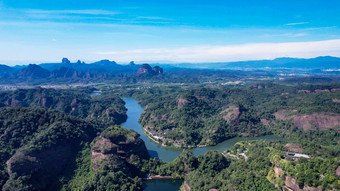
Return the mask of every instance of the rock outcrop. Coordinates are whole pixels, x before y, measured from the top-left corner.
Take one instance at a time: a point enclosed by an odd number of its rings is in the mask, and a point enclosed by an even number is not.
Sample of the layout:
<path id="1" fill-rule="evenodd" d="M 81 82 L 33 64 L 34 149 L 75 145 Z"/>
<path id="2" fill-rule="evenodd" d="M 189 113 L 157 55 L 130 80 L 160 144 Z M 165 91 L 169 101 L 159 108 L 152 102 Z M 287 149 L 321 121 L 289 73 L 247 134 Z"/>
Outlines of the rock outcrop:
<path id="1" fill-rule="evenodd" d="M 291 120 L 294 124 L 296 126 L 305 130 L 306 131 L 311 130 L 315 130 L 318 128 L 321 130 L 334 129 L 339 130 L 340 124 L 340 114 L 337 113 L 323 112 L 314 113 L 309 115 L 301 115 L 296 114 L 296 110 L 281 110 L 273 114 L 277 120 Z"/>
<path id="2" fill-rule="evenodd" d="M 283 171 L 283 169 L 279 167 L 275 166 L 274 169 L 275 177 L 280 177 Z"/>
<path id="3" fill-rule="evenodd" d="M 293 117 L 293 121 L 296 126 L 300 128 L 302 128 L 306 131 L 311 130 L 316 130 L 318 127 L 320 130 L 335 129 L 340 130 L 340 114 L 334 113 L 314 113 L 311 115 L 301 115 Z"/>
<path id="4" fill-rule="evenodd" d="M 236 125 L 240 122 L 238 121 L 240 113 L 240 108 L 236 106 L 231 106 L 229 107 L 222 112 L 224 115 L 224 120 L 228 122 L 227 123 L 234 125 Z"/>
<path id="5" fill-rule="evenodd" d="M 322 191 L 322 188 L 320 187 L 311 187 L 307 185 L 304 185 L 304 186 L 300 188 L 300 186 L 296 184 L 296 180 L 295 179 L 288 176 L 286 176 L 285 182 L 284 182 L 286 187 L 290 190 L 295 191 L 302 191 L 300 190 L 307 191 Z"/>
<path id="6" fill-rule="evenodd" d="M 62 58 L 62 64 L 70 64 L 71 62 L 66 58 Z"/>
<path id="7" fill-rule="evenodd" d="M 286 176 L 285 182 L 285 186 L 290 189 L 294 191 L 299 191 L 300 189 L 299 185 L 297 185 L 295 179 L 288 176 Z"/>
<path id="8" fill-rule="evenodd" d="M 138 75 L 146 74 L 151 75 L 152 73 L 152 67 L 148 64 L 144 64 L 138 69 L 137 74 Z"/>
<path id="9" fill-rule="evenodd" d="M 189 102 L 189 100 L 184 98 L 181 96 L 177 101 L 177 107 L 180 108 L 182 107 L 180 106 L 187 105 Z"/>
<path id="10" fill-rule="evenodd" d="M 161 67 L 157 66 L 155 66 L 152 70 L 154 75 L 159 75 L 163 74 L 163 69 Z"/>
<path id="11" fill-rule="evenodd" d="M 161 67 L 157 66 L 156 65 L 153 69 L 149 64 L 144 64 L 138 69 L 137 74 L 138 75 L 143 75 L 152 76 L 159 75 L 163 74 L 163 69 Z"/>
<path id="12" fill-rule="evenodd" d="M 115 126 L 107 129 L 95 140 L 93 146 L 91 147 L 92 153 L 92 158 L 91 162 L 93 170 L 95 171 L 105 165 L 107 167 L 111 170 L 116 171 L 120 170 L 127 174 L 131 174 L 132 173 L 133 164 L 137 161 L 144 159 L 148 159 L 149 155 L 144 143 L 137 133 L 132 130 L 128 130 L 117 126 Z"/>
<path id="13" fill-rule="evenodd" d="M 0 144 L 3 149 L 0 159 L 0 173 L 6 172 L 7 177 L 0 177 L 1 182 L 0 189 L 5 191 L 18 190 L 48 190 L 47 188 L 57 181 L 59 176 L 74 159 L 75 156 L 81 146 L 80 143 L 90 143 L 94 138 L 99 130 L 98 124 L 93 124 L 67 115 L 63 113 L 51 111 L 41 108 L 6 107 L 0 109 L 0 123 L 1 129 L 5 131 L 0 138 Z"/>

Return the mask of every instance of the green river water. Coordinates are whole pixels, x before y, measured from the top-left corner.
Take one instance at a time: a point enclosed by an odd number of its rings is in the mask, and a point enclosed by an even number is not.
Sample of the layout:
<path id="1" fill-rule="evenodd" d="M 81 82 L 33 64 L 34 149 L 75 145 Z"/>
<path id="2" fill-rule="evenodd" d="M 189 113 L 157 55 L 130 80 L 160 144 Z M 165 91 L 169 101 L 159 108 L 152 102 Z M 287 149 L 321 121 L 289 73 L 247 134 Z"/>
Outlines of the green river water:
<path id="1" fill-rule="evenodd" d="M 123 128 L 132 129 L 139 133 L 142 140 L 144 140 L 146 146 L 151 156 L 160 158 L 161 160 L 170 162 L 180 155 L 183 149 L 177 148 L 166 148 L 150 140 L 143 131 L 141 125 L 137 122 L 144 109 L 139 105 L 135 99 L 131 98 L 122 98 L 126 103 L 125 107 L 129 110 L 127 112 L 128 117 L 126 122 L 122 124 Z M 210 150 L 214 150 L 222 152 L 231 147 L 237 142 L 245 140 L 259 140 L 257 139 L 270 140 L 277 139 L 277 136 L 268 135 L 270 136 L 264 136 L 251 138 L 239 137 L 230 139 L 223 142 L 215 146 L 212 146 L 200 148 L 195 148 L 191 150 L 195 156 L 206 154 L 205 153 Z M 183 182 L 179 180 L 152 180 L 150 181 L 146 181 L 144 188 L 145 191 L 154 191 L 158 190 L 167 191 L 177 191 Z"/>

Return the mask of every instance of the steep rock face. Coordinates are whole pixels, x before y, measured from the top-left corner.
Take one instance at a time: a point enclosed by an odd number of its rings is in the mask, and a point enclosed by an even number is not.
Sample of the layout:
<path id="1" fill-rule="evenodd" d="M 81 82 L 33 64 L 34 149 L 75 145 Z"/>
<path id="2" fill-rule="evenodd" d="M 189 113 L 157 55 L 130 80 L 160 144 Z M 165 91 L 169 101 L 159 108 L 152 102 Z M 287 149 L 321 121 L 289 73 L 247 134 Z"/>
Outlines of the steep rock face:
<path id="1" fill-rule="evenodd" d="M 155 66 L 152 70 L 154 75 L 158 75 L 163 74 L 163 69 L 161 67 L 157 66 Z"/>
<path id="2" fill-rule="evenodd" d="M 135 162 L 144 159 L 148 159 L 149 155 L 143 140 L 139 138 L 139 134 L 131 130 L 124 129 L 118 126 L 114 126 L 107 129 L 95 140 L 93 146 L 91 147 L 92 153 L 92 158 L 91 162 L 92 166 L 95 171 L 105 165 L 114 171 L 120 170 L 128 174 L 132 173 L 131 168 Z"/>
<path id="3" fill-rule="evenodd" d="M 338 168 L 336 170 L 336 175 L 339 176 L 340 176 L 340 166 L 338 166 Z"/>
<path id="4" fill-rule="evenodd" d="M 288 176 L 286 176 L 285 182 L 285 186 L 289 189 L 293 191 L 302 191 L 300 190 L 307 191 L 322 191 L 322 188 L 320 187 L 311 187 L 307 185 L 305 185 L 301 188 L 296 184 L 296 180 L 295 179 Z"/>
<path id="5" fill-rule="evenodd" d="M 227 114 L 224 115 L 224 120 L 228 122 L 229 124 L 236 125 L 240 122 L 238 121 L 240 113 L 240 108 L 236 106 L 231 106 L 229 107 L 225 110 L 222 112 Z"/>
<path id="6" fill-rule="evenodd" d="M 64 113 L 54 112 L 40 108 L 31 108 L 9 107 L 0 109 L 0 145 L 3 149 L 0 156 L 0 173 L 6 173 L 6 177 L 0 177 L 0 190 L 45 190 L 51 184 L 57 180 L 59 175 L 64 172 L 65 168 L 74 158 L 73 156 L 76 154 L 81 142 L 86 143 L 91 142 L 96 135 L 100 128 L 96 124 L 92 124 L 76 118 L 68 116 Z"/>
<path id="7" fill-rule="evenodd" d="M 107 163 L 111 170 L 117 170 L 121 169 L 124 173 L 128 173 L 128 168 L 125 163 L 123 159 L 118 156 L 118 145 L 114 144 L 110 140 L 103 137 L 99 137 L 97 141 L 95 143 L 91 148 L 92 152 L 92 160 L 91 162 L 93 170 L 95 171 L 99 168 L 105 163 L 106 165 Z"/>
<path id="8" fill-rule="evenodd" d="M 302 115 L 296 116 L 292 119 L 294 123 L 297 127 L 302 128 L 306 131 L 311 130 L 316 130 L 315 126 L 322 130 L 332 129 L 336 129 L 340 130 L 340 114 L 334 113 L 315 113 L 311 115 Z"/>
<path id="9" fill-rule="evenodd" d="M 79 102 L 77 98 L 74 98 L 71 103 L 70 106 L 72 109 L 73 112 L 79 104 L 78 102 Z"/>
<path id="10" fill-rule="evenodd" d="M 340 99 L 333 99 L 332 101 L 335 103 L 340 103 Z"/>
<path id="11" fill-rule="evenodd" d="M 149 64 L 144 64 L 138 69 L 137 74 L 138 75 L 146 75 L 150 76 L 159 75 L 163 74 L 163 69 L 161 67 L 157 66 L 156 65 L 153 69 Z"/>
<path id="12" fill-rule="evenodd" d="M 66 58 L 62 58 L 62 64 L 70 64 L 71 62 Z"/>
<path id="13" fill-rule="evenodd" d="M 125 113 L 117 111 L 116 109 L 112 108 L 107 108 L 105 111 L 106 117 L 104 117 L 104 121 L 105 120 L 112 122 L 116 124 L 119 124 L 125 121 L 126 121 L 127 117 Z"/>
<path id="14" fill-rule="evenodd" d="M 340 114 L 336 113 L 324 112 L 314 113 L 310 115 L 297 115 L 295 114 L 296 110 L 281 110 L 275 113 L 274 114 L 275 118 L 279 120 L 292 120 L 295 126 L 296 126 L 305 130 L 306 131 L 311 130 L 315 130 L 318 128 L 321 130 L 334 129 L 339 130 L 340 124 Z"/>
<path id="15" fill-rule="evenodd" d="M 12 106 L 10 107 L 18 106 L 22 106 L 23 104 L 23 102 L 19 100 L 18 100 L 15 98 L 9 98 L 11 99 L 7 99 L 5 103 L 6 106 Z"/>
<path id="16" fill-rule="evenodd" d="M 147 74 L 151 75 L 149 74 L 152 74 L 152 67 L 148 64 L 144 64 L 138 69 L 137 74 L 138 75 Z"/>
<path id="17" fill-rule="evenodd" d="M 190 102 L 189 101 L 181 96 L 177 101 L 177 107 L 180 108 L 182 107 L 180 106 L 186 105 Z"/>
<path id="18" fill-rule="evenodd" d="M 286 176 L 285 182 L 285 186 L 290 189 L 294 191 L 299 191 L 300 189 L 299 185 L 296 184 L 295 179 L 288 176 Z"/>
<path id="19" fill-rule="evenodd" d="M 262 118 L 260 120 L 262 124 L 266 126 L 270 124 L 270 121 L 268 119 Z"/>
<path id="20" fill-rule="evenodd" d="M 279 167 L 275 166 L 274 169 L 275 177 L 280 177 L 283 171 L 283 169 Z"/>
<path id="21" fill-rule="evenodd" d="M 34 64 L 30 64 L 27 68 L 22 69 L 21 71 L 17 73 L 17 77 L 20 78 L 32 78 L 36 79 L 45 78 L 49 77 L 50 73 L 49 71 L 39 66 Z"/>
<path id="22" fill-rule="evenodd" d="M 40 106 L 48 108 L 51 106 L 53 102 L 53 98 L 51 97 L 40 97 L 38 100 L 38 105 L 42 105 Z"/>

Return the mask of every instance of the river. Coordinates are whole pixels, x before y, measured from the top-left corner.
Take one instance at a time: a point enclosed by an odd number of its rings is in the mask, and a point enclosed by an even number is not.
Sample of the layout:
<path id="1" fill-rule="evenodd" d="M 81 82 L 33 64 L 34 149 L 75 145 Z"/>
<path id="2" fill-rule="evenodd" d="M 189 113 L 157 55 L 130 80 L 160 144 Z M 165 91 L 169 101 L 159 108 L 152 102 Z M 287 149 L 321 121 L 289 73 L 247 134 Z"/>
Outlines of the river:
<path id="1" fill-rule="evenodd" d="M 144 109 L 139 105 L 135 99 L 131 98 L 122 98 L 126 103 L 125 107 L 128 109 L 127 113 L 128 117 L 126 122 L 122 124 L 123 127 L 129 129 L 133 129 L 141 135 L 141 139 L 144 141 L 149 153 L 153 157 L 157 157 L 164 161 L 170 162 L 174 160 L 178 156 L 182 153 L 183 149 L 178 148 L 174 148 L 162 147 L 161 145 L 154 142 L 149 139 L 143 131 L 141 125 L 137 122 L 140 116 Z M 215 146 L 211 146 L 191 149 L 194 155 L 196 156 L 205 154 L 208 151 L 213 150 L 222 152 L 232 147 L 236 143 L 240 141 L 247 140 L 259 140 L 257 139 L 270 140 L 277 139 L 277 136 L 269 135 L 270 136 L 252 137 L 253 138 L 238 137 L 230 139 L 218 144 Z"/>
<path id="2" fill-rule="evenodd" d="M 122 98 L 126 103 L 125 107 L 128 109 L 127 114 L 128 117 L 126 122 L 122 124 L 123 128 L 132 129 L 139 133 L 142 140 L 144 141 L 149 153 L 153 157 L 157 157 L 164 161 L 172 162 L 174 159 L 182 153 L 183 149 L 177 148 L 167 148 L 160 145 L 150 140 L 143 131 L 141 125 L 137 122 L 144 109 L 139 105 L 135 99 L 131 98 Z M 207 147 L 191 149 L 195 156 L 206 154 L 205 153 L 210 150 L 214 150 L 222 152 L 231 147 L 237 142 L 245 140 L 259 140 L 257 139 L 270 140 L 277 139 L 277 136 L 263 136 L 261 137 L 249 138 L 239 137 L 230 139 L 223 142 L 215 146 L 211 146 Z M 150 180 L 145 183 L 143 187 L 144 191 L 156 191 L 160 190 L 165 191 L 175 191 L 179 190 L 183 182 L 182 180 Z"/>

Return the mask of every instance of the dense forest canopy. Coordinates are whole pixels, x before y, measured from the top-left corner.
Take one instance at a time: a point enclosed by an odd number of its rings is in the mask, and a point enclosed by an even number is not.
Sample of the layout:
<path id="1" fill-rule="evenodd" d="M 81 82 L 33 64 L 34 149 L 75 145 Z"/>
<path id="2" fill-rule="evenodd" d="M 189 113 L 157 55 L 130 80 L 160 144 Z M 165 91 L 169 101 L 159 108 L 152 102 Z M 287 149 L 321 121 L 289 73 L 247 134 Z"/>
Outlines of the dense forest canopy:
<path id="1" fill-rule="evenodd" d="M 1 149 L 1 186 L 3 186 L 3 190 L 11 190 L 16 189 L 21 190 L 38 190 L 43 189 L 49 186 L 71 161 L 73 156 L 82 145 L 89 143 L 104 127 L 99 124 L 93 123 L 87 123 L 86 121 L 69 116 L 63 113 L 50 111 L 40 108 L 10 107 L 12 108 L 4 108 L 0 109 L 0 131 L 1 137 L 0 141 Z"/>
<path id="2" fill-rule="evenodd" d="M 281 128 L 275 124 L 284 122 L 291 126 L 295 126 L 302 128 L 306 131 L 315 128 L 306 124 L 311 123 L 321 130 L 331 128 L 338 129 L 340 121 L 339 120 L 340 106 L 337 100 L 340 99 L 339 85 L 335 84 L 331 85 L 311 85 L 289 86 L 268 83 L 244 87 L 220 88 L 197 88 L 191 89 L 175 87 L 161 88 L 152 88 L 138 91 L 134 90 L 124 92 L 123 95 L 129 95 L 134 97 L 140 101 L 146 108 L 141 117 L 140 122 L 151 135 L 156 135 L 163 144 L 183 147 L 187 147 L 201 145 L 214 145 L 226 139 L 236 136 L 256 136 L 276 133 L 274 129 Z M 309 121 L 302 121 L 307 117 Z M 327 121 L 331 121 L 328 125 Z"/>
<path id="3" fill-rule="evenodd" d="M 96 120 L 109 125 L 120 124 L 126 120 L 126 110 L 124 101 L 117 96 L 105 95 L 90 96 L 90 92 L 97 89 L 90 88 L 75 90 L 57 90 L 50 88 L 49 89 L 43 88 L 34 88 L 32 89 L 20 89 L 13 91 L 6 91 L 0 92 L 0 103 L 4 104 L 4 106 L 39 107 L 60 111 L 70 115 L 89 120 Z"/>
<path id="4" fill-rule="evenodd" d="M 262 83 L 243 86 L 225 86 L 181 84 L 153 85 L 148 84 L 138 87 L 134 85 L 120 86 L 101 85 L 94 88 L 56 89 L 35 88 L 0 92 L 0 163 L 0 184 L 3 190 L 143 190 L 143 177 L 158 175 L 184 180 L 183 187 L 193 190 L 273 190 L 297 187 L 301 189 L 309 187 L 314 189 L 331 190 L 340 189 L 339 177 L 336 173 L 339 163 L 340 149 L 339 142 L 340 88 L 339 84 L 290 86 L 273 83 Z M 144 130 L 150 137 L 166 146 L 188 147 L 214 145 L 232 137 L 239 136 L 247 137 L 274 134 L 279 139 L 271 141 L 249 141 L 239 142 L 223 153 L 212 151 L 200 156 L 194 156 L 188 148 L 172 162 L 166 162 L 150 157 L 144 142 L 136 132 L 116 126 L 127 119 L 127 110 L 120 96 L 134 97 L 145 109 L 140 118 Z M 309 156 L 309 160 L 305 159 L 293 160 L 284 156 L 288 152 L 302 153 Z M 91 92 L 99 90 L 102 95 L 90 96 Z"/>

